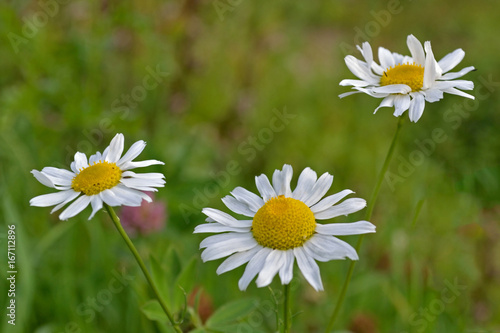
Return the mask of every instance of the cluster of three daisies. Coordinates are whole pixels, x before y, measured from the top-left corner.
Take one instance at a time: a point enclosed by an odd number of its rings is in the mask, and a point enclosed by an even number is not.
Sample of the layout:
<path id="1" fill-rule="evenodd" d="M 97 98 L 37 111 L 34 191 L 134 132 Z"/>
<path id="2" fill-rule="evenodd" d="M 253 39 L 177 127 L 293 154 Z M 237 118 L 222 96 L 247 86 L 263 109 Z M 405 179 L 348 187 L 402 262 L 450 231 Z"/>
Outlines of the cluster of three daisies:
<path id="1" fill-rule="evenodd" d="M 333 182 L 333 176 L 325 173 L 319 177 L 308 167 L 300 174 L 295 190 L 291 190 L 292 168 L 289 164 L 274 172 L 271 183 L 266 175 L 256 176 L 255 181 L 260 196 L 238 186 L 222 200 L 229 210 L 248 219 L 239 219 L 216 209 L 208 208 L 202 209 L 208 223 L 199 225 L 195 229 L 195 233 L 218 233 L 203 240 L 200 247 L 205 249 L 201 257 L 205 261 L 228 257 L 217 269 L 218 275 L 247 264 L 238 288 L 245 290 L 251 281 L 258 275 L 256 282 L 259 287 L 268 286 L 277 273 L 285 286 L 292 280 L 295 260 L 303 275 L 315 290 L 324 289 L 316 261 L 327 261 L 346 258 L 358 260 L 355 248 L 334 236 L 356 235 L 375 232 L 375 226 L 368 221 L 324 224 L 315 221 L 330 219 L 359 211 L 366 206 L 366 201 L 359 198 L 352 198 L 339 202 L 354 191 L 347 190 L 325 197 Z M 98 152 L 87 159 L 86 154 L 77 152 L 71 166 L 71 171 L 51 167 L 31 171 L 38 181 L 60 191 L 33 198 L 29 203 L 34 206 L 55 206 L 54 212 L 75 199 L 59 216 L 62 221 L 78 214 L 90 204 L 92 208 L 90 218 L 106 204 L 110 206 L 140 206 L 143 200 L 152 201 L 145 191 L 155 191 L 166 184 L 162 173 L 134 173 L 132 169 L 165 163 L 155 160 L 133 161 L 145 148 L 145 141 L 136 141 L 123 156 L 124 138 L 122 134 L 117 134 L 103 153 Z M 458 72 L 448 73 L 464 58 L 464 50 L 458 49 L 442 58 L 439 62 L 435 60 L 430 43 L 426 42 L 424 47 L 412 34 L 406 40 L 412 56 L 404 56 L 380 47 L 378 54 L 380 65 L 373 60 L 373 52 L 368 42 L 358 47 L 364 58 L 364 62 L 350 55 L 345 58 L 346 65 L 360 80 L 344 80 L 339 84 L 353 86 L 354 92 L 344 93 L 340 97 L 360 92 L 383 99 L 379 107 L 395 107 L 394 116 L 400 116 L 408 110 L 410 121 L 417 122 L 424 111 L 425 101 L 434 102 L 443 98 L 443 92 L 473 98 L 460 90 L 472 90 L 472 81 L 456 80 L 475 68 L 467 67 Z"/>

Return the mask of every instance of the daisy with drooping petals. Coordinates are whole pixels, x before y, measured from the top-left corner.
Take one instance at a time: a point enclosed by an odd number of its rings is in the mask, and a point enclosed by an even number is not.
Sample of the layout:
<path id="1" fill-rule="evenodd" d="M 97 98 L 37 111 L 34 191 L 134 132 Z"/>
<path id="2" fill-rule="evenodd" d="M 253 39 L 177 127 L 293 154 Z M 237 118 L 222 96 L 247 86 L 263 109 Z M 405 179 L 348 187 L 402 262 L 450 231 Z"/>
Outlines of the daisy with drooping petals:
<path id="1" fill-rule="evenodd" d="M 146 143 L 141 140 L 134 143 L 122 158 L 124 147 L 124 134 L 117 134 L 102 154 L 98 152 L 90 157 L 88 161 L 85 153 L 77 152 L 70 167 L 72 171 L 51 167 L 44 167 L 42 171 L 32 170 L 31 172 L 38 181 L 44 185 L 61 191 L 59 192 L 38 196 L 30 200 L 31 206 L 46 207 L 56 205 L 51 213 L 58 210 L 68 203 L 74 200 L 58 217 L 62 220 L 66 220 L 78 214 L 90 204 L 93 208 L 89 220 L 93 217 L 96 212 L 102 208 L 104 203 L 110 206 L 140 206 L 143 199 L 149 202 L 153 201 L 150 197 L 141 191 L 157 191 L 156 187 L 163 187 L 165 183 L 164 175 L 160 173 L 146 173 L 140 174 L 134 173 L 131 169 L 165 163 L 155 160 L 133 161 L 145 148 Z"/>
<path id="2" fill-rule="evenodd" d="M 316 172 L 307 167 L 300 175 L 295 190 L 291 191 L 290 184 L 293 172 L 291 165 L 284 165 L 282 171 L 276 169 L 272 178 L 272 185 L 264 174 L 255 178 L 259 196 L 239 186 L 221 200 L 232 212 L 252 218 L 247 220 L 239 220 L 217 209 L 207 208 L 203 209 L 209 223 L 198 225 L 195 229 L 194 233 L 222 233 L 208 237 L 201 242 L 200 248 L 205 248 L 201 255 L 204 262 L 229 256 L 217 269 L 218 275 L 248 263 L 244 273 L 239 282 L 239 289 L 245 290 L 253 278 L 258 275 L 256 282 L 259 288 L 269 285 L 277 273 L 280 277 L 283 285 L 289 284 L 293 276 L 293 268 L 295 259 L 303 275 L 315 290 L 323 290 L 319 268 L 315 261 L 327 261 L 347 258 L 358 261 L 358 256 L 354 248 L 334 236 L 353 235 L 375 232 L 375 226 L 367 221 L 325 224 L 317 223 L 316 220 L 325 220 L 359 211 L 366 206 L 366 201 L 359 198 L 351 198 L 336 204 L 353 191 L 345 190 L 322 199 L 332 185 L 333 176 L 325 172 L 318 180 Z"/>
<path id="3" fill-rule="evenodd" d="M 407 44 L 412 57 L 391 52 L 383 47 L 379 47 L 378 57 L 381 65 L 374 61 L 371 47 L 368 42 L 363 43 L 362 48 L 357 46 L 366 61 L 359 60 L 351 55 L 345 56 L 345 62 L 350 71 L 361 80 L 355 80 L 347 79 L 340 82 L 341 86 L 352 86 L 357 91 L 340 94 L 340 98 L 353 94 L 362 92 L 374 97 L 383 99 L 375 111 L 382 107 L 395 107 L 394 116 L 400 116 L 408 109 L 410 121 L 416 122 L 421 118 L 425 105 L 425 101 L 432 103 L 441 100 L 444 92 L 474 99 L 472 95 L 466 93 L 460 90 L 472 90 L 474 86 L 472 81 L 456 80 L 474 69 L 473 65 L 456 72 L 447 73 L 462 61 L 465 55 L 463 49 L 458 49 L 448 54 L 437 62 L 434 57 L 430 42 L 426 41 L 423 46 L 415 36 L 409 35 L 407 39 Z"/>

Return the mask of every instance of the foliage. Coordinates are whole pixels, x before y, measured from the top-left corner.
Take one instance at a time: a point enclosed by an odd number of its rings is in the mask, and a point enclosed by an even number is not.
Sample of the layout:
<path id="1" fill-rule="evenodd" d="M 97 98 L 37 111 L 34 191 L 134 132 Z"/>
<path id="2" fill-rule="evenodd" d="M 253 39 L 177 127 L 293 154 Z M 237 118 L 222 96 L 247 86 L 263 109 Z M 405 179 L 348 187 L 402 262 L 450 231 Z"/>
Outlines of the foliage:
<path id="1" fill-rule="evenodd" d="M 29 207 L 29 198 L 48 192 L 28 172 L 48 165 L 68 168 L 74 152 L 102 150 L 117 132 L 124 132 L 128 144 L 143 138 L 149 144 L 140 159 L 160 159 L 167 165 L 150 167 L 149 172 L 164 172 L 168 183 L 155 198 L 168 203 L 169 215 L 166 228 L 161 232 L 133 239 L 178 315 L 195 322 L 201 308 L 185 303 L 194 290 L 202 290 L 213 305 L 208 321 L 199 320 L 195 332 L 216 332 L 222 323 L 236 324 L 260 320 L 259 328 L 266 332 L 275 330 L 275 313 L 262 302 L 274 303 L 268 290 L 251 285 L 245 293 L 238 290 L 237 283 L 243 268 L 217 276 L 215 272 L 220 262 L 201 263 L 198 245 L 203 236 L 191 234 L 196 225 L 203 222 L 202 207 L 223 208 L 220 199 L 238 185 L 255 190 L 254 176 L 291 164 L 296 172 L 306 167 L 335 175 L 332 192 L 348 187 L 367 200 L 397 123 L 389 108 L 371 114 L 378 102 L 367 96 L 339 100 L 337 95 L 348 90 L 337 85 L 343 78 L 352 78 L 342 59 L 368 36 L 372 45 L 406 53 L 406 36 L 411 33 L 421 40 L 430 40 L 437 59 L 459 47 L 466 51 L 463 67 L 473 65 L 478 69 L 465 79 L 475 81 L 476 102 L 449 95 L 440 103 L 428 104 L 420 122 L 404 125 L 399 146 L 389 172 L 402 175 L 403 181 L 383 184 L 372 222 L 377 225 L 377 234 L 366 236 L 338 327 L 360 333 L 367 321 L 379 332 L 476 332 L 500 329 L 500 265 L 499 227 L 500 213 L 500 126 L 499 99 L 500 65 L 498 36 L 500 3 L 456 1 L 398 1 L 397 13 L 389 13 L 388 1 L 190 1 L 43 1 L 1 2 L 0 8 L 0 173 L 1 247 L 5 247 L 5 225 L 16 224 L 18 264 L 17 327 L 0 322 L 1 332 L 168 332 L 168 326 L 148 319 L 158 319 L 152 295 L 138 267 L 104 212 L 87 222 L 88 211 L 63 223 L 47 208 Z M 293 292 L 294 308 L 293 327 L 295 332 L 320 332 L 327 322 L 347 270 L 348 262 L 319 263 L 326 291 L 318 294 L 302 282 Z M 30 33 L 29 26 L 50 2 L 53 6 L 46 22 Z M 0 258 L 0 290 L 6 290 L 6 258 Z M 455 282 L 463 286 L 449 303 L 443 299 Z M 432 130 L 442 129 L 447 137 L 441 142 L 432 141 Z M 111 281 L 121 281 L 120 292 L 110 292 Z M 12 33 L 24 39 L 13 47 Z M 8 295 L 0 293 L 0 304 L 6 305 Z M 416 150 L 422 158 L 411 162 Z M 353 245 L 358 237 L 344 237 Z M 280 291 L 276 280 L 272 290 Z M 255 311 L 255 299 L 261 300 Z"/>

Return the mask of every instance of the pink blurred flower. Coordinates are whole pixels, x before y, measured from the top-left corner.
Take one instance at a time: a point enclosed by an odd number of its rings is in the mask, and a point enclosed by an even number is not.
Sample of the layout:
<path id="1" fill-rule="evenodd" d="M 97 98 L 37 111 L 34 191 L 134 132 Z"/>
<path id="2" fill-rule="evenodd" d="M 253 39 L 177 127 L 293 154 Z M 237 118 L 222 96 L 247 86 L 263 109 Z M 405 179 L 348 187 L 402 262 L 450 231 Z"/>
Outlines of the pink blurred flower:
<path id="1" fill-rule="evenodd" d="M 136 234 L 146 235 L 162 229 L 165 225 L 167 216 L 166 209 L 166 205 L 162 202 L 154 202 L 154 193 L 150 192 L 146 192 L 153 200 L 151 203 L 143 201 L 142 205 L 137 207 L 123 206 L 119 216 L 124 229 L 131 235 L 138 235 Z"/>

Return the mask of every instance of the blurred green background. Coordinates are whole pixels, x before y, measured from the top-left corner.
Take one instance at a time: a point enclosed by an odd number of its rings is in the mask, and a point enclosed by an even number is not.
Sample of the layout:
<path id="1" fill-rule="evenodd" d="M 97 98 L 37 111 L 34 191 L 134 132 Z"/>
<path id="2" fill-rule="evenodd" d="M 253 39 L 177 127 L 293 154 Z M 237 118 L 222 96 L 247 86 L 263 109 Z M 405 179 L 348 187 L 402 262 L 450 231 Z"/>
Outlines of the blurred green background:
<path id="1" fill-rule="evenodd" d="M 217 277 L 215 270 L 222 260 L 202 264 L 198 244 L 207 235 L 192 235 L 193 228 L 204 221 L 203 206 L 226 210 L 220 199 L 238 185 L 255 192 L 254 175 L 268 174 L 288 163 L 294 167 L 294 185 L 300 171 L 308 166 L 320 174 L 328 172 L 336 176 L 330 194 L 348 188 L 368 200 L 396 126 L 393 109 L 384 108 L 372 115 L 380 100 L 361 94 L 339 100 L 338 95 L 350 89 L 337 85 L 343 78 L 354 78 L 342 60 L 349 53 L 362 57 L 353 47 L 368 39 L 375 51 L 379 45 L 407 55 L 406 35 L 413 34 L 422 41 L 430 40 L 437 60 L 457 48 L 463 48 L 467 55 L 455 70 L 471 65 L 478 68 L 463 79 L 475 81 L 474 102 L 449 94 L 440 102 L 427 105 L 419 123 L 405 122 L 390 172 L 402 178 L 384 184 L 372 219 L 378 233 L 366 237 L 337 328 L 337 332 L 496 332 L 500 330 L 500 171 L 499 98 L 500 78 L 499 1 L 327 1 L 313 2 L 220 0 L 208 1 L 5 1 L 0 4 L 0 211 L 2 215 L 0 273 L 0 306 L 7 307 L 6 225 L 17 225 L 17 326 L 8 325 L 4 314 L 0 326 L 1 332 L 168 332 L 165 325 L 150 320 L 138 309 L 152 297 L 139 268 L 104 212 L 87 222 L 91 208 L 63 223 L 47 208 L 29 207 L 30 198 L 52 191 L 37 182 L 29 171 L 49 166 L 68 168 L 74 153 L 102 151 L 116 133 L 125 133 L 126 148 L 139 139 L 149 142 L 139 161 L 152 158 L 164 161 L 165 167 L 150 167 L 141 172 L 164 172 L 168 184 L 155 197 L 169 207 L 166 226 L 162 231 L 133 238 L 145 259 L 152 255 L 170 275 L 193 260 L 190 286 L 203 296 L 200 311 L 208 314 L 231 300 L 252 297 L 268 305 L 273 299 L 268 288 L 258 289 L 253 282 L 245 293 L 236 288 L 243 267 Z M 317 293 L 299 276 L 294 292 L 293 332 L 322 332 L 332 311 L 350 262 L 335 261 L 319 264 L 326 292 Z M 79 309 L 105 289 L 117 273 L 131 277 L 130 284 L 85 315 Z M 268 308 L 257 306 L 242 332 L 272 332 L 275 328 L 275 318 Z M 444 131 L 446 139 L 429 144 L 434 129 Z M 334 221 L 355 221 L 364 218 L 362 212 Z M 290 117 L 278 123 L 274 118 L 287 112 Z M 275 278 L 271 290 L 280 292 L 279 280 Z M 344 237 L 353 246 L 358 237 Z M 269 130 L 277 123 L 280 130 Z"/>

